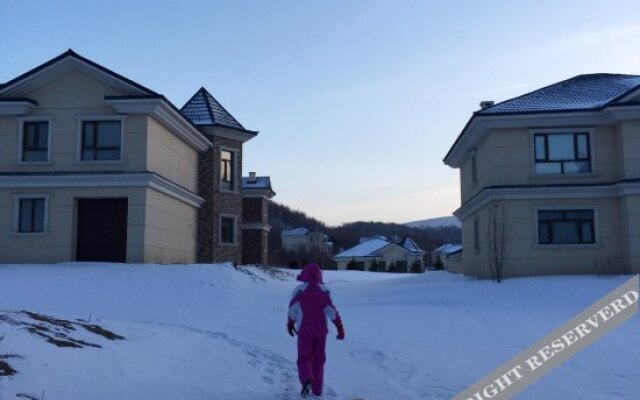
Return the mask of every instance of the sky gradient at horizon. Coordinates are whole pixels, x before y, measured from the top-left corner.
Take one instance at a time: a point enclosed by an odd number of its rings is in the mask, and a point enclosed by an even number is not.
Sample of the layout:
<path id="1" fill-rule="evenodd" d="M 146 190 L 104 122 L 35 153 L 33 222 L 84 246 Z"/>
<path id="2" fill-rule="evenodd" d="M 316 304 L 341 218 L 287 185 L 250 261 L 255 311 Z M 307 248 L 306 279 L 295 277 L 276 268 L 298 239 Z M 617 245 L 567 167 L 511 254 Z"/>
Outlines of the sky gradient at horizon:
<path id="1" fill-rule="evenodd" d="M 492 0 L 444 2 L 410 1 L 134 1 L 63 1 L 40 3 L 0 0 L 0 83 L 8 80 L 71 48 L 89 58 L 164 95 L 180 107 L 203 85 L 247 128 L 260 131 L 259 136 L 244 145 L 244 174 L 254 170 L 260 175 L 270 175 L 277 195 L 276 200 L 332 224 L 358 220 L 403 222 L 448 215 L 460 205 L 458 172 L 442 164 L 442 159 L 480 100 L 503 100 L 582 73 L 606 72 L 640 74 L 640 24 L 637 20 L 640 2 L 562 1 L 513 2 Z"/>

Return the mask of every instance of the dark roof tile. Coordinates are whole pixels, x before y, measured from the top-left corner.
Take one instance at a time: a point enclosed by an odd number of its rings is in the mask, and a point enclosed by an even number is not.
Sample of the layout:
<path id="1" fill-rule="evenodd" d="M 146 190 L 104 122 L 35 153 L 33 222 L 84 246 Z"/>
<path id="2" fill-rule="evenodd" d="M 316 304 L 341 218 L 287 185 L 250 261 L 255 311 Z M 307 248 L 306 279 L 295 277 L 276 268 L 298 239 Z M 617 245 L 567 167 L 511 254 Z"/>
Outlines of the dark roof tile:
<path id="1" fill-rule="evenodd" d="M 491 107 L 477 111 L 475 115 L 488 115 L 521 114 L 547 112 L 597 110 L 640 88 L 640 76 L 635 75 L 611 74 L 600 73 L 594 74 L 580 75 L 497 104 Z"/>
<path id="2" fill-rule="evenodd" d="M 199 126 L 208 125 L 220 125 L 231 128 L 245 130 L 245 128 L 217 101 L 205 88 L 201 88 L 194 95 L 181 109 L 181 113 L 195 125 Z"/>

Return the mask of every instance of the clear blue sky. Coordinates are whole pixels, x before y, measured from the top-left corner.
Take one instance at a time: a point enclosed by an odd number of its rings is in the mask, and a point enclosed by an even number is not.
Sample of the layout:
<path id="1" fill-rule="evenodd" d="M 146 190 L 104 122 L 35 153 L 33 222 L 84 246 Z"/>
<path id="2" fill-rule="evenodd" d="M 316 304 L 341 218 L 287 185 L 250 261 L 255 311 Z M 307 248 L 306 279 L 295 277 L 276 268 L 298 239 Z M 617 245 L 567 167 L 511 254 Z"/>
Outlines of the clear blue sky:
<path id="1" fill-rule="evenodd" d="M 93 60 L 163 94 L 180 107 L 201 85 L 207 87 L 246 128 L 260 131 L 259 137 L 245 144 L 244 170 L 271 176 L 278 200 L 333 224 L 356 220 L 410 221 L 449 214 L 459 206 L 458 172 L 443 165 L 441 160 L 480 100 L 503 100 L 577 74 L 595 72 L 640 73 L 640 2 L 636 1 L 402 1 L 66 1 L 41 2 L 0 0 L 0 81 L 5 81 L 71 48 Z"/>

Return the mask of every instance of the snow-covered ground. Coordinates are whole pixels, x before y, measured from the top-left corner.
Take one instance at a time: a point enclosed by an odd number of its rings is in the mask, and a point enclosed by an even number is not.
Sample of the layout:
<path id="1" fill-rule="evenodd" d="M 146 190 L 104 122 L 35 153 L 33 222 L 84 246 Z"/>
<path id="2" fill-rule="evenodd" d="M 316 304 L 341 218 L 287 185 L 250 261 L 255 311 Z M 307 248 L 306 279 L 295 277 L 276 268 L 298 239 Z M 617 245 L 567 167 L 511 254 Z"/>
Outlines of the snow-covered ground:
<path id="1" fill-rule="evenodd" d="M 64 264 L 37 266 L 0 265 L 0 359 L 17 371 L 16 375 L 0 377 L 0 399 L 29 398 L 51 400 L 124 399 L 297 399 L 295 340 L 287 335 L 285 325 L 289 295 L 296 283 L 291 275 L 281 273 L 280 280 L 251 267 L 239 271 L 228 265 L 173 266 L 139 265 Z M 629 278 L 551 277 L 513 279 L 497 285 L 436 271 L 421 275 L 370 273 L 354 271 L 328 271 L 324 276 L 344 320 L 347 337 L 343 343 L 329 337 L 325 397 L 331 399 L 448 399 Z M 517 399 L 637 399 L 640 392 L 640 320 L 634 318 L 522 393 Z M 120 340 L 107 333 L 123 336 Z"/>

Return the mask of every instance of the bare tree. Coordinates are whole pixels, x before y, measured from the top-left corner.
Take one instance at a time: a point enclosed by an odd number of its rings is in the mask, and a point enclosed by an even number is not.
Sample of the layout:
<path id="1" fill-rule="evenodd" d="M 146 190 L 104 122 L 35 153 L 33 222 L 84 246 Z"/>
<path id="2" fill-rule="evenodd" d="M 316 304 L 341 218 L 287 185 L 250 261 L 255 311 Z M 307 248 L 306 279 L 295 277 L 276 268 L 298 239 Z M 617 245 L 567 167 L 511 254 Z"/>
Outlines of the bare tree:
<path id="1" fill-rule="evenodd" d="M 490 271 L 493 280 L 499 283 L 503 280 L 503 272 L 504 262 L 507 254 L 508 246 L 508 238 L 510 230 L 510 225 L 506 213 L 506 206 L 503 201 L 494 202 L 489 205 L 488 222 L 488 233 L 489 249 L 488 254 Z"/>

